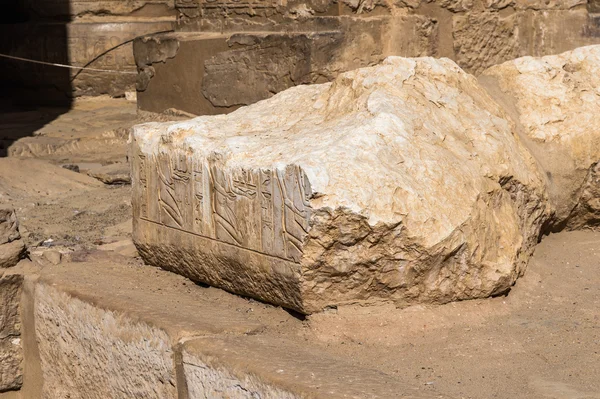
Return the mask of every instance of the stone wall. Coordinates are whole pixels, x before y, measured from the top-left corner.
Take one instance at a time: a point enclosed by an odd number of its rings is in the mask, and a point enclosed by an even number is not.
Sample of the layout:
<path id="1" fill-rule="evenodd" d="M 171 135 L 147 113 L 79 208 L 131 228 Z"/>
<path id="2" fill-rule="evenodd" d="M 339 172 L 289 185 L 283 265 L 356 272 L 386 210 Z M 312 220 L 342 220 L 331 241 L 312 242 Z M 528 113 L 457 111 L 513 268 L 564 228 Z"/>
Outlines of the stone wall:
<path id="1" fill-rule="evenodd" d="M 168 58 L 150 62 L 140 54 L 148 54 L 148 46 L 156 47 L 149 39 L 139 39 L 133 47 L 140 72 L 138 79 L 139 109 L 158 112 L 174 107 L 195 114 L 225 113 L 268 97 L 293 85 L 329 81 L 342 72 L 378 63 L 388 55 L 449 57 L 467 71 L 476 74 L 493 65 L 525 55 L 537 56 L 557 53 L 600 41 L 598 22 L 594 13 L 598 8 L 595 3 L 587 4 L 586 0 L 553 1 L 521 0 L 460 0 L 344 1 L 322 0 L 284 2 L 249 0 L 237 2 L 224 0 L 218 1 L 177 0 L 175 4 L 178 14 L 176 33 L 167 37 L 169 41 L 178 43 Z M 220 35 L 219 45 L 215 45 L 215 34 Z M 162 42 L 163 36 L 154 39 Z"/>
<path id="2" fill-rule="evenodd" d="M 158 112 L 173 107 L 197 114 L 223 113 L 264 98 L 293 85 L 331 80 L 341 72 L 377 63 L 389 55 L 413 56 L 428 55 L 451 58 L 469 72 L 479 73 L 488 67 L 520 56 L 553 54 L 598 41 L 599 31 L 596 13 L 600 8 L 595 0 L 544 1 L 538 0 L 408 0 L 386 1 L 379 0 L 241 1 L 160 0 L 136 1 L 108 0 L 97 2 L 83 1 L 15 0 L 0 28 L 0 53 L 43 61 L 127 72 L 136 71 L 131 40 L 138 36 L 171 30 L 175 23 L 177 35 L 171 38 L 182 43 L 177 56 L 159 65 L 137 62 L 144 84 L 139 84 L 141 109 Z M 1 87 L 36 87 L 36 92 L 75 95 L 120 95 L 134 88 L 136 74 L 124 73 L 82 72 L 3 59 L 0 63 Z M 244 88 L 230 86 L 215 100 L 208 91 L 222 89 L 214 86 L 214 81 L 236 82 L 241 75 Z M 287 63 L 294 62 L 294 58 L 302 58 L 305 64 L 291 72 Z M 283 51 L 276 54 L 270 52 L 274 42 L 285 42 Z M 222 34 L 222 47 L 214 47 L 213 34 Z M 200 60 L 195 53 L 199 49 L 208 53 Z M 322 35 L 335 36 L 323 45 Z M 186 70 L 174 76 L 168 69 Z M 227 59 L 227 70 L 214 66 L 223 64 Z M 240 40 L 239 34 L 253 36 Z M 148 41 L 140 41 L 139 48 Z M 194 43 L 206 40 L 212 43 Z"/>

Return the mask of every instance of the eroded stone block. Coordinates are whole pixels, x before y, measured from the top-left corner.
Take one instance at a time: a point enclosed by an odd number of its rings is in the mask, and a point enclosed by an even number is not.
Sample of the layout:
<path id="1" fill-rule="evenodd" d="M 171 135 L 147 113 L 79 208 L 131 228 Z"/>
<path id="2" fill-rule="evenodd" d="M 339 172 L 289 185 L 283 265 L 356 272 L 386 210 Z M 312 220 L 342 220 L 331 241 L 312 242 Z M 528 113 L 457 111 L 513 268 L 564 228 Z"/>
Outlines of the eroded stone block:
<path id="1" fill-rule="evenodd" d="M 227 107 L 252 104 L 294 85 L 312 83 L 314 73 L 320 73 L 327 80 L 331 80 L 333 76 L 327 76 L 326 65 L 315 65 L 314 61 L 322 54 L 331 54 L 340 46 L 343 36 L 335 31 L 310 34 L 274 34 L 268 35 L 234 34 L 228 40 L 229 49 L 214 55 L 204 62 L 202 85 L 202 94 L 215 107 Z"/>
<path id="2" fill-rule="evenodd" d="M 137 84 L 139 109 L 158 113 L 174 108 L 198 115 L 225 113 L 270 97 L 274 94 L 296 85 L 331 81 L 340 73 L 357 68 L 379 63 L 388 55 L 418 56 L 434 54 L 437 35 L 437 25 L 434 19 L 416 15 L 403 15 L 394 17 L 360 18 L 348 17 L 314 18 L 294 24 L 294 29 L 283 29 L 289 22 L 264 27 L 275 32 L 253 32 L 243 21 L 229 22 L 219 29 L 230 33 L 181 32 L 137 38 L 134 44 L 134 52 L 139 72 Z"/>
<path id="3" fill-rule="evenodd" d="M 575 228 L 588 224 L 598 225 L 598 207 L 596 194 L 600 189 L 598 185 L 597 164 L 600 159 L 600 120 L 596 117 L 600 112 L 600 46 L 588 46 L 558 55 L 538 58 L 524 57 L 490 68 L 484 72 L 482 80 L 494 95 L 513 115 L 519 124 L 521 136 L 537 159 L 550 180 L 549 193 L 556 211 L 555 224 L 560 226 L 566 223 Z"/>
<path id="4" fill-rule="evenodd" d="M 390 302 L 401 305 L 417 302 L 443 302 L 491 295 L 506 291 L 521 273 L 549 213 L 544 182 L 530 153 L 515 138 L 513 128 L 502 110 L 476 81 L 449 60 L 390 58 L 382 65 L 341 74 L 332 84 L 300 86 L 226 116 L 202 117 L 176 124 L 149 124 L 137 126 L 132 133 L 134 240 L 145 261 L 209 284 L 308 313 L 339 304 Z"/>
<path id="5" fill-rule="evenodd" d="M 401 395 L 412 399 L 447 398 L 443 394 L 422 389 L 400 381 L 396 373 L 387 371 L 385 367 L 373 368 L 329 351 L 325 343 L 276 331 L 284 321 L 291 328 L 301 328 L 301 323 L 280 309 L 264 306 L 215 290 L 192 285 L 183 277 L 147 266 L 138 266 L 94 260 L 89 262 L 66 263 L 44 266 L 35 285 L 35 313 L 42 366 L 45 398 L 120 398 L 173 397 L 170 390 L 164 390 L 166 381 L 172 374 L 162 348 L 167 337 L 171 344 L 178 398 L 350 398 L 354 397 L 391 398 Z M 43 396 L 30 391 L 24 397 L 38 398 Z"/>
<path id="6" fill-rule="evenodd" d="M 477 74 L 492 65 L 516 58 L 520 55 L 519 30 L 519 14 L 513 14 L 505 17 L 495 12 L 484 12 L 453 16 L 453 29 L 452 33 L 456 62 L 470 72 Z"/>

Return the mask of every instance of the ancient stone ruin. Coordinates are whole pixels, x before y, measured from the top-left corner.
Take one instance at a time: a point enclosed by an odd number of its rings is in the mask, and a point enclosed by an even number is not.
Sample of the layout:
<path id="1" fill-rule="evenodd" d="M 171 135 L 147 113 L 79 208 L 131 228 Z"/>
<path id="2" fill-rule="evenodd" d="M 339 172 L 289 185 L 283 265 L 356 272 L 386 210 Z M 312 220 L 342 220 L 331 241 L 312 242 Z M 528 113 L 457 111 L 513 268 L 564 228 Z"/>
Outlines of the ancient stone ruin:
<path id="1" fill-rule="evenodd" d="M 112 0 L 95 1 L 83 0 L 7 0 L 3 16 L 0 20 L 0 53 L 38 61 L 71 65 L 77 67 L 90 67 L 96 71 L 46 67 L 39 64 L 3 60 L 0 64 L 0 87 L 14 98 L 22 97 L 24 102 L 26 95 L 37 96 L 36 101 L 49 101 L 43 97 L 52 98 L 55 104 L 57 98 L 76 96 L 96 96 L 104 94 L 121 97 L 125 92 L 134 90 L 136 68 L 132 50 L 132 40 L 139 35 L 170 31 L 175 20 L 173 0 L 128 1 Z M 103 69 L 117 72 L 102 72 Z"/>
<path id="2" fill-rule="evenodd" d="M 347 303 L 373 303 L 390 301 L 400 306 L 415 302 L 445 302 L 504 293 L 520 274 L 550 212 L 543 179 L 533 158 L 517 138 L 513 124 L 477 81 L 449 60 L 426 58 L 409 59 L 392 57 L 375 67 L 360 69 L 340 75 L 333 83 L 297 87 L 226 116 L 202 117 L 185 123 L 138 125 L 133 134 L 135 240 L 145 260 L 209 284 L 308 313 Z"/>
<path id="3" fill-rule="evenodd" d="M 595 84 L 600 48 L 594 45 L 557 56 L 519 59 L 487 70 L 482 78 L 495 77 L 500 83 L 496 94 L 512 97 L 507 113 L 474 78 L 448 59 L 388 57 L 381 65 L 344 73 L 331 83 L 294 88 L 225 116 L 202 117 L 178 123 L 140 125 L 132 132 L 134 240 L 146 262 L 228 290 L 307 313 L 350 303 L 370 304 L 391 302 L 400 307 L 415 302 L 439 303 L 506 293 L 523 272 L 533 248 L 550 226 L 581 227 L 598 221 L 597 192 L 598 134 L 593 121 L 599 109 Z"/>
<path id="4" fill-rule="evenodd" d="M 549 179 L 548 191 L 556 214 L 554 223 L 557 229 L 565 227 L 575 229 L 599 223 L 600 209 L 598 201 L 598 162 L 600 158 L 600 122 L 596 116 L 598 111 L 598 88 L 600 81 L 600 53 L 597 47 L 585 47 L 556 56 L 543 57 L 539 59 L 526 57 L 492 67 L 484 72 L 480 79 L 514 118 L 520 138 L 535 156 Z"/>
<path id="5" fill-rule="evenodd" d="M 599 30 L 600 1 L 592 0 L 410 0 L 278 1 L 262 0 L 50 1 L 13 0 L 24 20 L 0 19 L 0 54 L 68 65 L 68 70 L 13 60 L 0 63 L 1 91 L 11 94 L 0 102 L 66 97 L 69 109 L 7 111 L 0 130 L 0 399 L 57 398 L 323 398 L 596 397 L 598 265 L 600 213 L 600 60 Z M 583 233 L 561 243 L 553 232 Z M 535 253 L 549 239 L 556 251 Z"/>

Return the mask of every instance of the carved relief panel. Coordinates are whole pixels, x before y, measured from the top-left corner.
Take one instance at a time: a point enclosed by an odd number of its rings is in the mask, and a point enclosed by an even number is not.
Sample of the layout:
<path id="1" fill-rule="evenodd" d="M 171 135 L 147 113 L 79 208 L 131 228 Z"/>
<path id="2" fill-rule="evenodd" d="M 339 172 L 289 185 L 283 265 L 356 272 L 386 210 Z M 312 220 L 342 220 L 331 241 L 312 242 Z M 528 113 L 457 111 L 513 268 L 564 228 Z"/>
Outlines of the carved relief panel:
<path id="1" fill-rule="evenodd" d="M 146 197 L 141 199 L 142 206 L 139 216 L 150 221 L 239 247 L 248 249 L 299 263 L 302 252 L 302 245 L 308 231 L 311 209 L 309 201 L 311 190 L 305 174 L 299 166 L 288 166 L 283 170 L 224 168 L 218 162 L 195 158 L 183 152 L 171 151 L 150 155 L 151 162 L 143 155 L 138 156 L 137 165 L 140 185 L 139 194 Z"/>

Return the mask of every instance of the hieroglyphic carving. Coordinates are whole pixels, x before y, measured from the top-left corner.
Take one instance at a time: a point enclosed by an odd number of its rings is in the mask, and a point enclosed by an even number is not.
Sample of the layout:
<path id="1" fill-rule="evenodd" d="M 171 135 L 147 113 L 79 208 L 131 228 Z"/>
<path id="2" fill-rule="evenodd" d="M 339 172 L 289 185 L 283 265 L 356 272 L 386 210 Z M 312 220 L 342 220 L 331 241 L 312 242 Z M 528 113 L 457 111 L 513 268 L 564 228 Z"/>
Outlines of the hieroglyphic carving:
<path id="1" fill-rule="evenodd" d="M 179 9 L 180 8 L 194 8 L 198 7 L 199 3 L 199 0 L 175 0 L 175 7 Z"/>
<path id="2" fill-rule="evenodd" d="M 180 228 L 183 227 L 183 219 L 179 204 L 180 200 L 175 193 L 175 185 L 173 177 L 173 169 L 170 156 L 166 153 L 159 153 L 155 160 L 158 174 L 157 184 L 158 182 L 158 200 L 160 207 L 160 222 L 166 225 Z"/>
<path id="3" fill-rule="evenodd" d="M 232 173 L 232 190 L 235 194 L 243 196 L 253 200 L 256 196 L 257 192 L 257 180 L 255 175 L 251 170 L 242 169 Z"/>
<path id="4" fill-rule="evenodd" d="M 296 262 L 301 259 L 303 242 L 309 229 L 311 188 L 305 174 L 299 166 L 289 166 L 281 170 L 234 168 L 229 169 L 216 162 L 205 159 L 197 159 L 184 152 L 160 152 L 151 158 L 155 166 L 147 171 L 155 176 L 140 175 L 140 182 L 154 179 L 158 200 L 157 212 L 143 212 L 142 216 L 166 226 L 174 227 L 220 241 Z M 141 156 L 137 162 L 140 169 L 147 161 Z M 145 187 L 153 186 L 145 183 Z M 146 190 L 148 196 L 151 190 Z"/>
<path id="5" fill-rule="evenodd" d="M 204 215 L 205 197 L 204 193 L 205 189 L 204 187 L 205 183 L 204 176 L 204 164 L 201 162 L 194 162 L 192 175 L 193 183 L 193 232 L 200 234 L 204 233 Z"/>
<path id="6" fill-rule="evenodd" d="M 274 234 L 273 203 L 273 188 L 271 171 L 261 169 L 259 170 L 260 192 L 259 198 L 261 211 L 261 222 L 260 226 L 261 246 L 262 250 L 267 253 L 274 253 L 274 244 L 275 238 Z"/>
<path id="7" fill-rule="evenodd" d="M 284 204 L 284 215 L 283 220 L 286 248 L 286 257 L 295 261 L 299 261 L 302 254 L 302 242 L 308 231 L 309 226 L 308 221 L 310 205 L 308 202 L 307 192 L 310 193 L 310 188 L 308 184 L 308 179 L 298 166 L 293 167 L 289 167 L 284 171 L 277 171 L 283 192 Z"/>
<path id="8" fill-rule="evenodd" d="M 217 239 L 228 242 L 240 245 L 241 239 L 239 232 L 235 207 L 237 196 L 231 189 L 230 179 L 223 170 L 215 165 L 212 165 L 211 169 L 212 185 L 212 193 L 213 215 L 215 226 L 215 234 Z"/>
<path id="9" fill-rule="evenodd" d="M 178 203 L 179 209 L 181 216 L 181 227 L 191 230 L 193 227 L 193 210 L 192 203 L 191 166 L 188 165 L 188 158 L 186 154 L 182 153 L 178 153 L 172 162 L 174 195 Z"/>
<path id="10" fill-rule="evenodd" d="M 147 167 L 147 160 L 145 154 L 138 153 L 138 171 L 140 190 L 139 194 L 139 198 L 141 198 L 140 209 L 140 213 L 141 217 L 146 218 L 148 217 L 148 190 Z"/>

